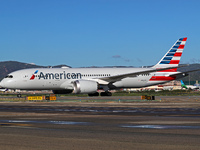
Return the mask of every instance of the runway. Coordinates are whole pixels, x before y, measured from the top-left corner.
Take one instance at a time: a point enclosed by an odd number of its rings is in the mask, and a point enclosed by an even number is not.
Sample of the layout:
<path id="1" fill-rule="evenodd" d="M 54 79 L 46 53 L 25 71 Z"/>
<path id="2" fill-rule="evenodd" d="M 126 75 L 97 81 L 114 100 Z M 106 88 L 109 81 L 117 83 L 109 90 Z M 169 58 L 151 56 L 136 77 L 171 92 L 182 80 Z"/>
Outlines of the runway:
<path id="1" fill-rule="evenodd" d="M 81 149 L 85 150 L 92 149 L 98 150 L 103 149 L 115 150 L 130 149 L 151 149 L 158 150 L 162 149 L 167 150 L 171 149 L 194 150 L 199 149 L 200 143 L 200 102 L 199 97 L 169 97 L 162 97 L 163 100 L 158 101 L 119 103 L 103 103 L 95 102 L 91 103 L 83 102 L 16 102 L 0 102 L 0 149 L 11 150 L 11 149 L 30 150 L 38 150 L 46 149 L 50 150 L 61 149 L 72 149 L 74 150 Z"/>

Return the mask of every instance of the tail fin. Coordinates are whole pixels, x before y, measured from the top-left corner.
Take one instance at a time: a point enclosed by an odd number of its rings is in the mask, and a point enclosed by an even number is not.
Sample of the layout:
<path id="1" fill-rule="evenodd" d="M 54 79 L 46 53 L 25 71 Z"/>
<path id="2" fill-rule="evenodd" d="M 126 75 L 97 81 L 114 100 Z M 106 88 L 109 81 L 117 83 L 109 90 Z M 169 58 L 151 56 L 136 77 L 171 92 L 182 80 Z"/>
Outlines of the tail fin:
<path id="1" fill-rule="evenodd" d="M 181 79 L 181 87 L 184 88 L 189 89 L 187 87 Z"/>
<path id="2" fill-rule="evenodd" d="M 187 37 L 183 37 L 185 38 L 181 38 L 175 42 L 175 43 L 164 56 L 155 66 L 152 67 L 156 68 L 161 68 L 170 67 L 174 67 L 178 66 L 180 61 L 183 50 L 187 39 Z M 176 67 L 174 70 L 173 68 L 173 71 L 177 71 Z"/>

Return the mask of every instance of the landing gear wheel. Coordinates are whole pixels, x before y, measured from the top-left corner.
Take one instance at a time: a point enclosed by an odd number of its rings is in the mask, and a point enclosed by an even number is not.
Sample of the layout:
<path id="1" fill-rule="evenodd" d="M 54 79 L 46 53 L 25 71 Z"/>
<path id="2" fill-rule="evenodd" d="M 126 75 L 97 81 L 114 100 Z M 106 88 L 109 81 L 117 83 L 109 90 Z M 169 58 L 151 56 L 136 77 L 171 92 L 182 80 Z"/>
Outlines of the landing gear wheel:
<path id="1" fill-rule="evenodd" d="M 17 94 L 18 99 L 19 98 L 22 97 L 21 94 Z"/>
<path id="2" fill-rule="evenodd" d="M 99 93 L 97 91 L 96 93 L 88 94 L 89 97 L 95 96 L 99 96 Z"/>
<path id="3" fill-rule="evenodd" d="M 112 96 L 112 93 L 110 92 L 101 92 L 101 94 L 99 95 L 104 96 Z"/>

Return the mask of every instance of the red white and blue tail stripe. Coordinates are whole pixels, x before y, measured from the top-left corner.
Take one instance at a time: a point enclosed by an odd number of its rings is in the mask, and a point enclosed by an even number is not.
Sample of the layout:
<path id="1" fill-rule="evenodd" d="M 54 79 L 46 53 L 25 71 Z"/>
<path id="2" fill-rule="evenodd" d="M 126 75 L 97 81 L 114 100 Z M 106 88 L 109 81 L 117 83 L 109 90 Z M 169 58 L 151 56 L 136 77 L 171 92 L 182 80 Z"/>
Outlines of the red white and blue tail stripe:
<path id="1" fill-rule="evenodd" d="M 182 54 L 187 38 L 188 37 L 183 37 L 185 38 L 181 38 L 175 42 L 175 43 L 164 56 L 154 67 L 155 68 L 160 68 L 169 67 L 178 66 L 181 58 Z"/>
<path id="2" fill-rule="evenodd" d="M 175 42 L 175 43 L 164 56 L 153 68 L 159 68 L 176 67 L 176 66 L 178 67 L 182 54 L 187 38 L 185 37 L 183 38 L 181 38 Z M 173 68 L 175 69 L 169 69 L 161 71 L 159 71 L 153 74 L 151 78 L 149 80 L 150 82 L 154 82 L 156 84 L 163 82 L 163 83 L 169 81 L 177 79 L 177 75 L 176 77 L 177 72 L 177 68 Z"/>

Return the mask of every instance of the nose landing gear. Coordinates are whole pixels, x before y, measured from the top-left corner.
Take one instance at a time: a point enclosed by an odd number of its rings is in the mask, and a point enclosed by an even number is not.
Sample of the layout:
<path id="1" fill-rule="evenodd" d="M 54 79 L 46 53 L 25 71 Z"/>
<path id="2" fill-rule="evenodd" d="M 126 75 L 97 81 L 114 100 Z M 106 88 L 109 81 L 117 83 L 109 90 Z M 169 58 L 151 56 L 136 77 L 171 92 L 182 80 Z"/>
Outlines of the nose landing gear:
<path id="1" fill-rule="evenodd" d="M 18 98 L 21 98 L 22 96 L 19 92 L 17 95 Z"/>

